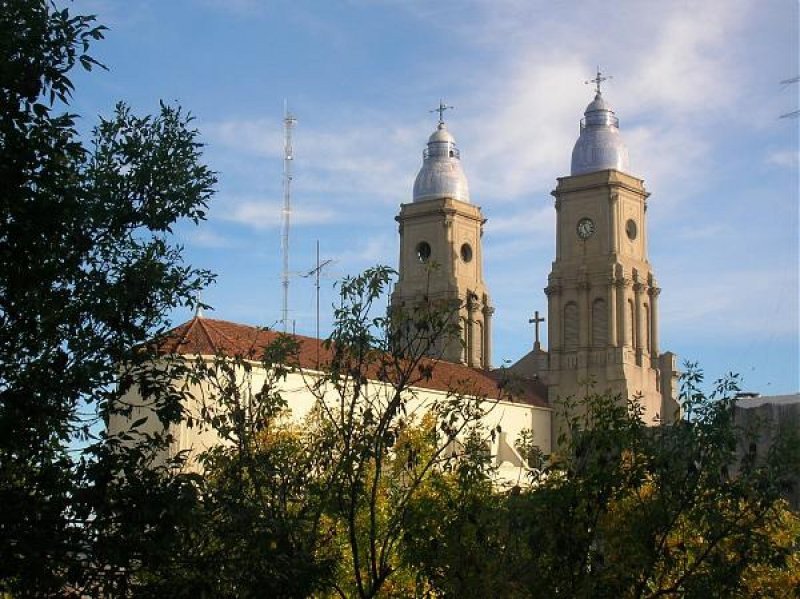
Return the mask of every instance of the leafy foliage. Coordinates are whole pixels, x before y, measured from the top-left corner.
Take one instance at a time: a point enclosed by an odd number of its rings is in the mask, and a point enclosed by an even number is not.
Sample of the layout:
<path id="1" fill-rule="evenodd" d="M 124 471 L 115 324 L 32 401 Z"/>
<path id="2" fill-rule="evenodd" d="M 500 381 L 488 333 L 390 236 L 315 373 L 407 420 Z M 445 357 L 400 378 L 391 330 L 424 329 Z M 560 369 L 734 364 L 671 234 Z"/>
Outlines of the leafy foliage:
<path id="1" fill-rule="evenodd" d="M 562 436 L 558 453 L 544 455 L 529 434 L 520 438 L 520 450 L 531 462 L 528 484 L 503 493 L 495 486 L 485 447 L 492 433 L 481 426 L 487 404 L 464 390 L 453 390 L 440 400 L 420 401 L 413 386 L 437 367 L 426 355 L 436 349 L 429 325 L 401 329 L 421 334 L 399 351 L 390 337 L 403 325 L 386 316 L 370 316 L 389 271 L 379 268 L 344 282 L 337 321 L 320 371 L 298 368 L 300 347 L 291 338 L 281 337 L 259 363 L 220 355 L 203 378 L 209 389 L 200 416 L 224 441 L 203 458 L 207 474 L 201 502 L 209 522 L 196 528 L 199 565 L 210 555 L 226 556 L 207 591 L 219 596 L 252 596 L 265 589 L 275 596 L 318 596 L 574 597 L 607 596 L 640 597 L 775 593 L 790 596 L 797 583 L 794 568 L 800 558 L 798 521 L 780 498 L 786 482 L 797 470 L 796 453 L 779 447 L 759 461 L 740 449 L 746 438 L 731 416 L 736 379 L 722 381 L 711 398 L 701 392 L 702 374 L 691 367 L 683 379 L 683 419 L 669 426 L 646 427 L 637 401 L 593 392 L 566 405 L 569 434 Z M 311 401 L 316 407 L 299 423 L 286 411 L 288 389 L 294 402 Z M 430 320 L 447 328 L 449 319 L 438 314 Z"/>
<path id="2" fill-rule="evenodd" d="M 194 386 L 182 426 L 196 428 L 214 440 L 208 450 L 191 458 L 205 473 L 192 482 L 196 496 L 180 506 L 184 513 L 170 522 L 176 533 L 159 542 L 176 550 L 171 555 L 159 549 L 160 560 L 146 559 L 134 565 L 130 584 L 136 593 L 193 596 L 248 597 L 252 596 L 299 597 L 311 594 L 342 596 L 406 596 L 427 585 L 402 558 L 401 550 L 414 500 L 443 472 L 464 481 L 486 479 L 485 433 L 479 424 L 485 409 L 480 399 L 460 389 L 423 403 L 413 385 L 429 376 L 436 362 L 428 357 L 434 341 L 449 327 L 450 319 L 437 314 L 426 321 L 421 311 L 417 312 L 418 336 L 401 351 L 391 337 L 396 332 L 391 315 L 375 315 L 391 271 L 379 266 L 342 282 L 334 332 L 323 345 L 324 364 L 318 371 L 299 368 L 300 345 L 291 337 L 281 336 L 257 359 L 252 355 L 220 355 L 213 359 L 199 358 L 193 367 Z M 286 390 L 292 390 L 294 403 L 305 401 L 314 407 L 301 423 L 287 413 Z"/>
<path id="3" fill-rule="evenodd" d="M 438 495 L 426 497 L 410 537 L 408 554 L 437 591 L 446 596 L 481 597 L 496 591 L 499 596 L 542 597 L 613 597 L 794 596 L 798 590 L 797 565 L 800 554 L 800 538 L 797 515 L 788 510 L 780 495 L 787 479 L 800 470 L 795 454 L 782 448 L 757 461 L 740 451 L 744 433 L 732 419 L 732 403 L 736 389 L 735 380 L 721 381 L 713 397 L 707 398 L 699 387 L 703 375 L 691 367 L 684 377 L 684 419 L 671 426 L 645 427 L 635 400 L 625 405 L 619 398 L 592 393 L 579 400 L 565 420 L 571 424 L 572 434 L 563 437 L 561 451 L 543 468 L 531 469 L 532 485 L 503 496 L 476 488 L 443 487 Z"/>
<path id="4" fill-rule="evenodd" d="M 142 509 L 137 518 L 147 519 L 147 511 L 170 503 L 184 491 L 156 470 L 142 471 L 147 456 L 130 453 L 124 458 L 93 438 L 98 419 L 125 408 L 118 399 L 134 383 L 146 390 L 164 421 L 180 418 L 182 397 L 168 377 L 159 377 L 144 342 L 165 329 L 167 313 L 175 307 L 193 304 L 195 292 L 210 280 L 210 274 L 187 267 L 168 233 L 178 220 L 201 221 L 216 178 L 200 161 L 201 148 L 189 117 L 178 108 L 162 105 L 156 117 L 136 117 L 121 103 L 111 118 L 101 120 L 88 142 L 75 131 L 76 116 L 65 111 L 74 89 L 69 74 L 77 66 L 87 70 L 99 65 L 88 53 L 90 44 L 105 34 L 91 16 L 75 16 L 45 1 L 3 0 L 0 4 L 0 148 L 0 324 L 0 518 L 0 590 L 49 595 L 70 585 L 92 587 L 88 578 L 101 535 L 118 534 L 133 522 L 120 523 L 119 515 Z M 138 473 L 129 480 L 148 481 L 153 486 L 128 485 L 125 497 L 109 482 L 125 470 Z M 113 527 L 101 531 L 112 508 L 116 515 Z M 145 527 L 141 521 L 135 524 L 140 538 Z M 126 556 L 119 568 L 131 564 Z"/>

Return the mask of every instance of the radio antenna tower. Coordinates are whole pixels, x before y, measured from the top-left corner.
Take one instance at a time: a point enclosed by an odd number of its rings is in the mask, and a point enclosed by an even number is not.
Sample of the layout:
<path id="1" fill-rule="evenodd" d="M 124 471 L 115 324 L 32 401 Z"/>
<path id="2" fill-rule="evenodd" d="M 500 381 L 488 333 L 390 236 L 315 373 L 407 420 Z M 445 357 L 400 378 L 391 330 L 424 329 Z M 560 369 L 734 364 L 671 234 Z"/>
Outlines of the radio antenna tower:
<path id="1" fill-rule="evenodd" d="M 313 276 L 315 277 L 316 300 L 316 328 L 317 350 L 317 366 L 319 369 L 320 360 L 319 349 L 321 341 L 320 340 L 320 275 L 323 268 L 333 263 L 333 259 L 327 259 L 321 262 L 320 261 L 320 249 L 319 240 L 316 241 L 316 267 L 307 272 L 307 273 L 300 275 L 305 278 Z"/>
<path id="2" fill-rule="evenodd" d="M 297 120 L 288 110 L 288 105 L 285 99 L 284 104 L 284 147 L 283 180 L 284 203 L 282 213 L 282 257 L 283 261 L 282 268 L 282 282 L 283 292 L 282 315 L 283 332 L 288 333 L 288 315 L 289 269 L 289 237 L 291 210 L 291 191 L 293 154 L 292 143 L 292 132 Z"/>

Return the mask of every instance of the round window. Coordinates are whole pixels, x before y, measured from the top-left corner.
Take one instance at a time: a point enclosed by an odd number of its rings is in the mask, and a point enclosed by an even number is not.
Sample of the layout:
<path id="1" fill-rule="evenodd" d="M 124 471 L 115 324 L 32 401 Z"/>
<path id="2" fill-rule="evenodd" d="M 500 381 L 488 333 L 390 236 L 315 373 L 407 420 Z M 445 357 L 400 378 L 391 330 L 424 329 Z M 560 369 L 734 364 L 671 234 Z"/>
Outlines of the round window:
<path id="1" fill-rule="evenodd" d="M 463 243 L 460 249 L 460 255 L 463 262 L 468 263 L 472 260 L 473 254 L 472 247 L 467 243 Z"/>
<path id="2" fill-rule="evenodd" d="M 634 240 L 637 236 L 638 230 L 635 220 L 629 219 L 626 223 L 626 232 L 629 239 Z"/>
<path id="3" fill-rule="evenodd" d="M 416 254 L 419 261 L 424 263 L 428 261 L 430 257 L 431 253 L 431 247 L 427 242 L 423 241 L 417 244 L 416 250 Z"/>

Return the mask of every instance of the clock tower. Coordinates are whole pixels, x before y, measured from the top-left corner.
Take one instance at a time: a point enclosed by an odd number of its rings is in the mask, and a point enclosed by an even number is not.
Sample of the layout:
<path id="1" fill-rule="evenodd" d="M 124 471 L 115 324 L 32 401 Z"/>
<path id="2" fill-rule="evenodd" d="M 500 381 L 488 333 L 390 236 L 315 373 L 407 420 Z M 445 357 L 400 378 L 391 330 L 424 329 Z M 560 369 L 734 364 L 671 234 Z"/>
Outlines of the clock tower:
<path id="1" fill-rule="evenodd" d="M 423 163 L 414 183 L 412 203 L 402 204 L 398 217 L 400 240 L 399 277 L 391 298 L 392 310 L 401 314 L 406 327 L 413 321 L 412 312 L 421 306 L 432 306 L 435 312 L 446 312 L 454 334 L 436 340 L 430 353 L 444 360 L 463 363 L 473 367 L 488 369 L 491 363 L 491 318 L 494 311 L 482 273 L 482 234 L 485 221 L 479 207 L 471 204 L 467 180 L 462 169 L 459 150 L 443 119 L 443 113 L 447 106 L 440 104 L 438 126 L 431 135 L 423 154 Z"/>
<path id="2" fill-rule="evenodd" d="M 596 96 L 587 108 L 580 125 L 580 135 L 573 150 L 570 176 L 560 178 L 553 193 L 557 218 L 555 258 L 545 291 L 548 299 L 548 353 L 546 370 L 542 373 L 548 385 L 548 395 L 552 405 L 569 396 L 582 397 L 591 384 L 597 392 L 619 393 L 623 399 L 638 397 L 648 424 L 671 421 L 676 414 L 677 404 L 674 398 L 677 373 L 673 354 L 659 352 L 658 302 L 660 291 L 647 253 L 647 203 L 649 195 L 642 180 L 630 174 L 627 149 L 620 138 L 618 119 L 602 95 L 599 85 L 603 79 L 598 72 Z"/>

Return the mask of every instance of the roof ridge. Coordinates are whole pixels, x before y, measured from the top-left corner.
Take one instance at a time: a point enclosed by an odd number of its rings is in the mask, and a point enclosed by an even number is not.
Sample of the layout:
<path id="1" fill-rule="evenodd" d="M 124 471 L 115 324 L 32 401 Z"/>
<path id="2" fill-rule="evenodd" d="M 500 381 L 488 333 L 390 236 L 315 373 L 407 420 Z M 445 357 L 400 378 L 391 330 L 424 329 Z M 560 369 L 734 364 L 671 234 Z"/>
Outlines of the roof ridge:
<path id="1" fill-rule="evenodd" d="M 192 322 L 192 328 L 196 322 L 200 329 L 205 336 L 210 346 L 217 354 L 221 349 L 215 341 L 208 329 L 207 324 L 203 321 L 206 319 L 196 316 Z"/>
<path id="2" fill-rule="evenodd" d="M 298 341 L 301 346 L 296 357 L 297 367 L 324 370 L 331 357 L 331 348 L 325 348 L 325 340 L 291 333 L 284 333 L 267 328 L 217 319 L 195 318 L 172 332 L 182 340 L 177 346 L 162 346 L 168 351 L 190 354 L 206 354 L 211 352 L 232 357 L 239 355 L 253 360 L 259 349 L 264 349 L 280 335 L 287 335 Z M 547 407 L 546 391 L 540 381 L 523 379 L 508 387 L 510 373 L 502 369 L 488 370 L 461 363 L 450 362 L 432 357 L 424 357 L 421 362 L 433 370 L 430 379 L 416 381 L 412 386 L 424 389 L 447 391 L 454 387 L 473 394 L 539 406 Z M 370 368 L 369 376 L 373 378 L 381 375 Z"/>
<path id="3" fill-rule="evenodd" d="M 217 335 L 234 348 L 236 345 L 236 340 L 223 331 L 222 328 L 215 324 L 212 326 L 211 322 L 207 323 L 201 323 L 209 339 L 212 348 L 218 353 L 223 349 L 211 336 L 209 329 L 213 330 L 214 334 Z M 231 323 L 224 321 L 216 320 L 217 323 L 233 324 L 242 327 L 236 323 Z M 250 328 L 249 325 L 243 325 Z M 214 318 L 209 320 L 215 320 Z"/>
<path id="4" fill-rule="evenodd" d="M 247 329 L 256 334 L 264 332 L 279 335 L 286 335 L 300 340 L 319 341 L 321 344 L 326 339 L 318 338 L 311 336 L 279 331 L 268 326 L 255 325 L 235 322 L 223 319 L 202 317 L 202 320 L 208 323 L 215 323 L 214 331 L 225 337 L 229 341 L 233 341 L 230 337 L 216 327 L 216 324 L 230 325 L 237 328 Z"/>

